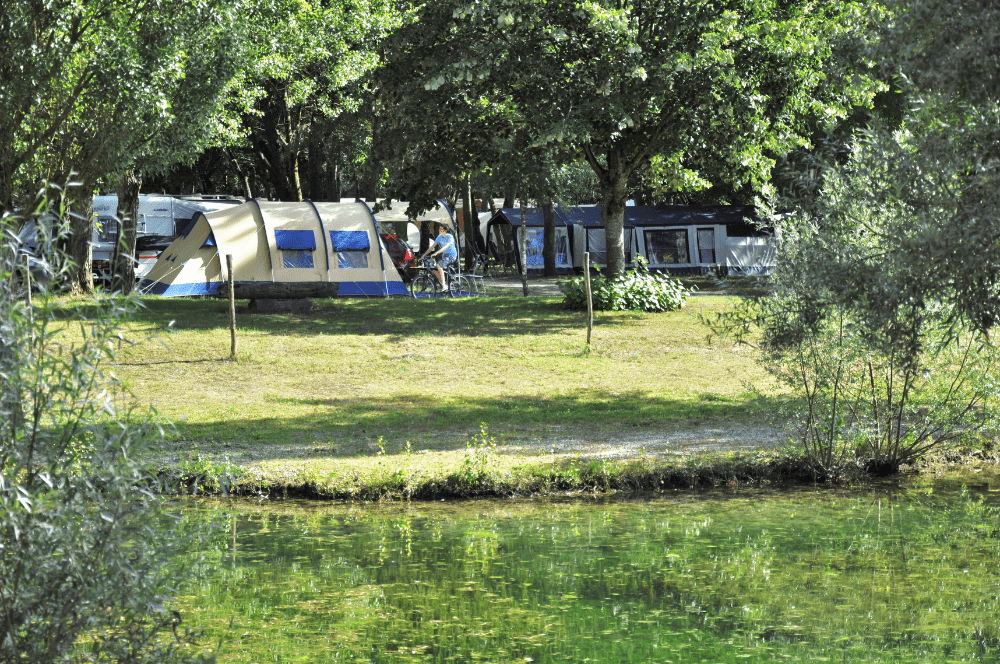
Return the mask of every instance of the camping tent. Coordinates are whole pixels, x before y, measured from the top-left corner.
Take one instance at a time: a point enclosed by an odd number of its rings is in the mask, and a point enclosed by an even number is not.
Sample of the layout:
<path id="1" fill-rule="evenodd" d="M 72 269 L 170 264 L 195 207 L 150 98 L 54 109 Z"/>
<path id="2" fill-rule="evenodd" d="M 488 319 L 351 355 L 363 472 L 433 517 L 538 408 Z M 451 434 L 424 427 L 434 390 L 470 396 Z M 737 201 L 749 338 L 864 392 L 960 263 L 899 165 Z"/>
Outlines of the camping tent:
<path id="1" fill-rule="evenodd" d="M 758 228 L 755 222 L 756 213 L 753 207 L 718 205 L 712 206 L 675 205 L 671 206 L 631 206 L 625 208 L 625 226 L 631 229 L 631 255 L 642 255 L 648 262 L 649 269 L 683 273 L 704 273 L 721 268 L 728 273 L 745 272 L 766 272 L 773 262 L 774 252 L 770 234 Z"/>
<path id="2" fill-rule="evenodd" d="M 516 208 L 504 208 L 497 211 L 487 223 L 485 234 L 490 260 L 503 267 L 515 269 L 519 274 L 521 270 L 520 240 L 518 232 L 520 225 L 520 210 Z M 541 273 L 544 267 L 542 252 L 543 248 L 543 215 L 541 208 L 525 208 L 525 224 L 527 231 L 527 271 L 532 274 Z M 557 272 L 562 273 L 572 272 L 573 266 L 568 225 L 566 214 L 557 206 L 555 217 L 555 255 Z"/>
<path id="3" fill-rule="evenodd" d="M 582 269 L 584 252 L 589 252 L 591 265 L 598 267 L 607 267 L 607 255 L 605 230 L 602 219 L 602 210 L 600 206 L 581 206 L 570 208 L 566 213 L 567 222 L 570 226 L 573 239 L 573 253 L 574 267 Z M 633 230 L 626 212 L 624 228 L 624 246 L 626 263 L 632 263 L 633 247 L 632 236 Z"/>
<path id="4" fill-rule="evenodd" d="M 236 283 L 267 282 L 281 283 L 320 282 L 339 284 L 339 295 L 382 295 L 407 294 L 405 286 L 380 240 L 371 211 L 365 203 L 277 203 L 252 200 L 244 204 L 217 211 L 198 214 L 161 256 L 140 287 L 143 292 L 167 296 L 215 294 L 227 279 L 224 255 L 233 255 L 233 278 Z"/>
<path id="5" fill-rule="evenodd" d="M 458 241 L 457 247 L 462 247 L 463 236 L 456 234 L 457 229 L 450 207 L 445 201 L 438 199 L 438 206 L 421 214 L 414 219 L 407 216 L 406 211 L 409 203 L 404 201 L 391 201 L 391 209 L 384 209 L 373 214 L 382 233 L 393 233 L 405 238 L 411 249 L 415 252 L 420 248 L 420 234 L 419 225 L 423 222 L 430 222 L 431 237 L 435 234 L 433 230 L 433 224 L 440 224 L 445 225 Z"/>

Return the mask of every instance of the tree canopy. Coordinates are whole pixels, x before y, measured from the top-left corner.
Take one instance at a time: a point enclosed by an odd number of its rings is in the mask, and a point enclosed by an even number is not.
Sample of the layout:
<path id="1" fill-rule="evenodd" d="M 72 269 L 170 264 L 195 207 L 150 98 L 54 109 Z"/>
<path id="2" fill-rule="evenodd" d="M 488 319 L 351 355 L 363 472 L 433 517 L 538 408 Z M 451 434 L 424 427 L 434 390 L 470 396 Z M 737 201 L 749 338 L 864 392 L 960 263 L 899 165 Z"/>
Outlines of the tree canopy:
<path id="1" fill-rule="evenodd" d="M 765 193 L 775 157 L 804 144 L 815 122 L 833 123 L 846 116 L 854 105 L 868 105 L 878 86 L 868 77 L 865 63 L 848 59 L 858 46 L 858 36 L 878 14 L 867 5 L 853 2 L 743 2 L 720 0 L 664 0 L 657 2 L 523 2 L 511 0 L 490 0 L 475 3 L 455 2 L 448 6 L 452 15 L 440 49 L 424 62 L 424 84 L 430 89 L 495 87 L 504 95 L 519 123 L 531 134 L 533 146 L 545 147 L 569 158 L 583 158 L 600 179 L 611 273 L 620 273 L 624 266 L 622 224 L 629 176 L 646 165 L 660 181 L 730 182 Z M 464 36 L 476 32 L 477 39 L 470 42 Z M 449 48 L 452 41 L 468 48 Z"/>

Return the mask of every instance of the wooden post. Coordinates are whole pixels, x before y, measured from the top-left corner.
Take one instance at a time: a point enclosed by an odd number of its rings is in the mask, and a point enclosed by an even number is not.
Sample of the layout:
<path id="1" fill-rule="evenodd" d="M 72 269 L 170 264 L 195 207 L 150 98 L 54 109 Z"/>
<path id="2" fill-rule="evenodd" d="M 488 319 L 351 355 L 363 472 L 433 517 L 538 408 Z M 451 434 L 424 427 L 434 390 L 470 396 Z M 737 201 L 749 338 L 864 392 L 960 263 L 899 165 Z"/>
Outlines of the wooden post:
<path id="1" fill-rule="evenodd" d="M 521 269 L 521 274 L 523 294 L 526 298 L 529 294 L 527 280 L 527 236 L 525 203 L 523 199 L 520 202 L 520 247 Z"/>
<path id="2" fill-rule="evenodd" d="M 26 299 L 29 310 L 29 315 L 31 315 L 32 299 L 31 286 L 30 257 L 28 254 L 24 254 L 24 281 L 26 288 Z"/>
<path id="3" fill-rule="evenodd" d="M 233 268 L 233 256 L 227 253 L 226 258 L 229 307 L 230 319 L 231 341 L 231 352 L 230 359 L 235 361 L 237 350 L 236 322 L 235 307 L 234 285 Z"/>
<path id="4" fill-rule="evenodd" d="M 593 309 L 590 270 L 590 252 L 584 252 L 583 266 L 585 281 L 588 320 L 587 327 L 587 338 L 586 347 L 589 352 L 591 345 L 593 322 Z"/>

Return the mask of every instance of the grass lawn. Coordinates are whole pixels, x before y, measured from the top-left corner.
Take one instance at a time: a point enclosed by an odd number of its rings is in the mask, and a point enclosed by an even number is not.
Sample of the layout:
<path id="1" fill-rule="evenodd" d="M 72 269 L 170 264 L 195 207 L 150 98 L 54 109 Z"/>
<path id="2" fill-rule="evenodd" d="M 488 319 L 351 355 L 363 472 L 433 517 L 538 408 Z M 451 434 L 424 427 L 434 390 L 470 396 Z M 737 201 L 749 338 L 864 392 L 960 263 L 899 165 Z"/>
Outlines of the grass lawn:
<path id="1" fill-rule="evenodd" d="M 116 371 L 141 402 L 150 404 L 176 423 L 176 431 L 159 460 L 174 465 L 194 454 L 224 456 L 243 466 L 290 462 L 298 469 L 351 459 L 364 466 L 375 463 L 382 447 L 387 455 L 402 454 L 408 440 L 413 451 L 460 463 L 467 444 L 484 422 L 502 448 L 534 443 L 535 449 L 551 440 L 605 441 L 639 437 L 658 431 L 711 424 L 752 424 L 754 420 L 747 383 L 772 393 L 774 384 L 754 362 L 751 351 L 709 338 L 697 317 L 723 310 L 733 299 L 717 295 L 692 297 L 684 310 L 664 314 L 596 313 L 593 350 L 585 353 L 585 315 L 561 309 L 557 297 L 462 298 L 419 301 L 405 298 L 319 300 L 311 313 L 259 315 L 238 311 L 238 358 L 229 362 L 230 338 L 226 301 L 147 298 L 146 307 L 129 324 L 131 338 L 144 341 L 121 347 Z"/>
<path id="2" fill-rule="evenodd" d="M 150 299 L 130 326 L 135 338 L 153 336 L 164 343 L 147 341 L 120 351 L 120 375 L 142 401 L 151 403 L 177 424 L 181 438 L 194 442 L 261 446 L 312 443 L 345 448 L 382 437 L 389 446 L 408 440 L 424 449 L 460 445 L 485 422 L 493 433 L 508 436 L 599 435 L 672 424 L 746 418 L 744 381 L 767 385 L 767 379 L 746 350 L 708 338 L 696 315 L 717 312 L 730 302 L 725 297 L 696 297 L 681 311 L 663 314 L 597 313 L 592 353 L 584 353 L 585 316 L 560 309 L 557 298 L 506 298 L 417 301 L 407 299 L 323 300 L 308 314 L 238 315 L 238 361 L 228 362 L 230 343 L 226 303 L 215 300 Z"/>

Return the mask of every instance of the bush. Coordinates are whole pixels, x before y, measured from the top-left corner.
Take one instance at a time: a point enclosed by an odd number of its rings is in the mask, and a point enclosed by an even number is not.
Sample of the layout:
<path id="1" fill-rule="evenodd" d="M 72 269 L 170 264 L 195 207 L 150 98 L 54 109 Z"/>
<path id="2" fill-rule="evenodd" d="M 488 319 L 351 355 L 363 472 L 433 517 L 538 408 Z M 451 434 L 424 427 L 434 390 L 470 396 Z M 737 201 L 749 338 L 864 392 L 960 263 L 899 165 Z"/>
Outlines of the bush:
<path id="1" fill-rule="evenodd" d="M 635 310 L 651 312 L 674 311 L 685 305 L 689 291 L 677 281 L 668 276 L 650 273 L 646 268 L 643 259 L 639 256 L 637 268 L 627 271 L 618 278 L 609 278 L 599 273 L 591 279 L 591 287 L 594 311 L 630 311 Z M 563 307 L 574 310 L 587 310 L 585 277 L 576 277 L 563 282 L 560 286 L 564 294 Z"/>
<path id="2" fill-rule="evenodd" d="M 174 529 L 166 533 L 155 525 L 170 521 L 161 513 L 161 499 L 149 489 L 151 478 L 137 460 L 144 445 L 162 435 L 162 424 L 137 411 L 118 407 L 123 391 L 108 369 L 115 345 L 122 342 L 117 325 L 135 304 L 132 300 L 96 299 L 85 307 L 56 306 L 43 280 L 31 301 L 19 271 L 23 261 L 14 233 L 22 221 L 6 215 L 0 224 L 0 463 L 0 662 L 177 662 L 206 661 L 180 624 L 180 617 L 168 601 L 179 572 L 170 562 L 187 541 Z M 58 236 L 67 221 L 60 208 L 44 199 L 29 216 L 41 222 L 42 233 Z M 50 257 L 56 283 L 68 270 L 58 255 Z"/>
<path id="3" fill-rule="evenodd" d="M 781 207 L 788 212 L 775 216 L 781 248 L 767 295 L 744 303 L 711 324 L 716 332 L 759 346 L 765 366 L 800 397 L 802 446 L 822 476 L 836 476 L 848 467 L 861 467 L 876 475 L 890 474 L 936 446 L 982 430 L 995 420 L 1000 396 L 999 361 L 992 330 L 1000 320 L 1000 245 L 982 238 L 997 238 L 1000 227 L 995 206 L 970 212 L 988 200 L 982 193 L 997 191 L 995 169 L 979 174 L 950 146 L 951 134 L 944 133 L 929 105 L 907 123 L 909 131 L 872 130 L 852 140 L 842 154 L 833 147 L 808 159 L 799 181 Z"/>

